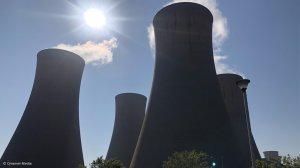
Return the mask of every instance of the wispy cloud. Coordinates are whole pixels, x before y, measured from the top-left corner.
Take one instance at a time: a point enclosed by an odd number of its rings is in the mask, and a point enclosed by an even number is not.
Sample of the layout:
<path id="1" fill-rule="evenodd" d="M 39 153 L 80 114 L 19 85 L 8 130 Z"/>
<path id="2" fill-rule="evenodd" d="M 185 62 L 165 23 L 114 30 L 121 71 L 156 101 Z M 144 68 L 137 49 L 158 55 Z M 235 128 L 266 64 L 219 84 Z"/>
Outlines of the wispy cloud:
<path id="1" fill-rule="evenodd" d="M 223 62 L 223 61 L 227 59 L 227 56 L 225 56 L 215 55 L 214 58 L 215 65 L 217 74 L 230 73 L 241 75 L 243 77 L 245 77 L 245 75 L 234 69 Z"/>
<path id="2" fill-rule="evenodd" d="M 103 40 L 102 42 L 98 43 L 90 41 L 88 41 L 82 44 L 70 45 L 72 44 L 59 44 L 53 48 L 57 48 L 67 50 L 75 53 L 83 58 L 87 64 L 90 63 L 95 64 L 93 65 L 106 64 L 112 62 L 113 58 L 113 49 L 117 48 L 117 39 L 113 37 L 114 38 L 112 38 L 108 40 Z"/>
<path id="3" fill-rule="evenodd" d="M 155 49 L 155 41 L 154 28 L 152 23 L 147 29 L 149 42 L 150 47 L 152 50 L 153 52 Z"/>
<path id="4" fill-rule="evenodd" d="M 238 71 L 234 70 L 229 66 L 223 62 L 228 57 L 222 55 L 222 46 L 223 42 L 227 39 L 229 34 L 229 30 L 227 24 L 227 19 L 222 13 L 219 9 L 216 0 L 172 0 L 171 2 L 166 5 L 166 6 L 174 3 L 183 2 L 192 2 L 200 4 L 208 8 L 211 12 L 214 18 L 213 27 L 213 34 L 212 34 L 214 50 L 215 57 L 214 58 L 215 62 L 216 70 L 218 74 L 223 73 L 235 73 L 240 74 Z M 149 44 L 154 54 L 155 46 L 155 42 L 154 29 L 152 23 L 147 29 L 148 32 Z"/>

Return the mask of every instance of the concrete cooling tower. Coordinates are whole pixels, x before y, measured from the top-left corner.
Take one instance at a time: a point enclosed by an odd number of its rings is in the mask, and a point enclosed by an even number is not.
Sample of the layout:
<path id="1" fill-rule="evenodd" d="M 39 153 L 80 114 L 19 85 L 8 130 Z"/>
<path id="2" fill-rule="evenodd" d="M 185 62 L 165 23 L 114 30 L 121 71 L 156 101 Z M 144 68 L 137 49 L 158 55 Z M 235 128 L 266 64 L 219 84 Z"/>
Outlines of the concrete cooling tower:
<path id="1" fill-rule="evenodd" d="M 84 60 L 74 53 L 58 49 L 47 49 L 39 52 L 37 58 L 36 74 L 32 90 L 28 103 L 21 119 L 4 153 L 1 158 L 1 163 L 6 162 L 7 164 L 12 163 L 20 164 L 15 167 L 49 168 L 76 168 L 80 164 L 84 164 L 80 137 L 78 104 L 81 79 L 85 63 Z M 22 162 L 27 163 L 32 165 L 25 166 Z"/>
<path id="2" fill-rule="evenodd" d="M 148 99 L 144 96 L 139 94 L 133 93 L 124 93 L 116 96 L 115 99 L 116 107 L 115 120 L 113 132 L 109 148 L 106 159 L 111 159 L 115 158 L 116 159 L 121 160 L 125 167 L 129 167 L 136 145 L 138 139 L 145 114 L 146 100 Z"/>
<path id="3" fill-rule="evenodd" d="M 242 167 L 240 152 L 234 137 L 234 131 L 231 125 L 221 93 L 214 65 L 212 45 L 212 29 L 213 17 L 209 10 L 201 5 L 193 3 L 175 3 L 164 8 L 157 13 L 153 21 L 155 33 L 156 51 L 155 68 L 151 94 L 141 132 L 130 168 L 157 168 L 162 167 L 163 161 L 176 151 L 193 150 L 203 151 L 214 157 L 217 165 L 227 168 L 233 168 Z"/>
<path id="4" fill-rule="evenodd" d="M 242 159 L 246 159 L 242 162 L 247 163 L 249 164 L 244 166 L 246 167 L 250 167 L 251 163 L 250 149 L 249 144 L 247 130 L 246 118 L 245 113 L 245 108 L 243 100 L 243 94 L 239 87 L 237 86 L 236 82 L 241 80 L 244 79 L 240 76 L 235 74 L 222 74 L 218 75 L 218 77 L 219 82 L 222 93 L 227 110 L 229 116 L 234 129 L 234 132 L 236 137 L 238 141 L 238 144 L 241 149 L 241 153 L 240 153 L 243 157 L 240 158 Z M 251 134 L 251 139 L 253 151 L 253 155 L 255 159 L 261 159 L 259 152 L 254 139 L 252 133 Z M 250 119 L 248 122 L 250 123 Z M 251 132 L 251 128 L 250 131 Z"/>

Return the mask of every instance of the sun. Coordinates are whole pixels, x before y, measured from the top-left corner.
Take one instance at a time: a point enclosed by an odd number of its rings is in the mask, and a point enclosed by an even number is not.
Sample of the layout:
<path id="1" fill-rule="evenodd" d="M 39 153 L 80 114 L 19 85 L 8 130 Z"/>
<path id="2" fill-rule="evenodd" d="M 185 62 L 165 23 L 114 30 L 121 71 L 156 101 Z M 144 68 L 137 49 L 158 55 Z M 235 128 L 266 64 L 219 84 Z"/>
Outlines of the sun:
<path id="1" fill-rule="evenodd" d="M 102 11 L 97 9 L 91 8 L 93 9 L 89 9 L 84 13 L 84 17 L 86 24 L 93 28 L 99 29 L 103 27 L 106 23 L 106 19 Z"/>

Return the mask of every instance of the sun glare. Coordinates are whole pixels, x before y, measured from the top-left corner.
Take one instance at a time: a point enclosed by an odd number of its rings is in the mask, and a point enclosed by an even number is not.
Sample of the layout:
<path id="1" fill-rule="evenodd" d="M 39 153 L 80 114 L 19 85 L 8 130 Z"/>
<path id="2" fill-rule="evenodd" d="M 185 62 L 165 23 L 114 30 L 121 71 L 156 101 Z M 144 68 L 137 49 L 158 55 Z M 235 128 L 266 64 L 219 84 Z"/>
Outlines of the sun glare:
<path id="1" fill-rule="evenodd" d="M 93 28 L 98 28 L 96 29 L 102 28 L 105 24 L 106 23 L 106 19 L 102 11 L 101 11 L 97 9 L 90 9 L 88 10 L 84 13 L 84 17 L 86 24 Z"/>

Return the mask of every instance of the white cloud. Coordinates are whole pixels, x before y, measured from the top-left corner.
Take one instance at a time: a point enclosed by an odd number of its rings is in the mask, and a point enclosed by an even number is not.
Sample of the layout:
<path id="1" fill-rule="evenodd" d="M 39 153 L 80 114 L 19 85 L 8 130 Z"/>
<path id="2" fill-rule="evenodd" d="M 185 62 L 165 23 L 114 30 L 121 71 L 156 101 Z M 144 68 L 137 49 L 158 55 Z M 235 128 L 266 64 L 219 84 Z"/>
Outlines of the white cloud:
<path id="1" fill-rule="evenodd" d="M 227 59 L 227 56 L 215 55 L 214 58 L 215 65 L 217 74 L 230 73 L 237 74 L 243 77 L 245 76 L 245 75 L 234 69 L 230 67 L 226 64 L 223 61 Z"/>
<path id="2" fill-rule="evenodd" d="M 154 52 L 155 48 L 155 41 L 154 28 L 152 23 L 147 29 L 149 42 L 150 47 Z"/>
<path id="3" fill-rule="evenodd" d="M 217 0 L 172 0 L 171 2 L 166 5 L 166 6 L 174 3 L 183 2 L 192 2 L 200 4 L 206 7 L 210 10 L 212 14 L 214 19 L 213 26 L 213 31 L 212 36 L 215 56 L 214 57 L 215 62 L 216 70 L 218 74 L 223 73 L 233 73 L 242 74 L 237 71 L 232 69 L 228 65 L 223 62 L 228 57 L 226 56 L 220 56 L 222 50 L 221 47 L 224 41 L 227 39 L 229 32 L 227 25 L 227 18 L 223 16 L 221 11 L 218 9 L 218 5 L 216 1 Z M 155 42 L 154 29 L 152 24 L 150 24 L 150 25 L 147 29 L 148 32 L 149 44 L 153 52 L 155 49 Z"/>
<path id="4" fill-rule="evenodd" d="M 87 41 L 86 43 L 74 45 L 66 44 L 59 44 L 53 48 L 57 48 L 67 50 L 75 53 L 80 56 L 84 59 L 86 63 L 91 63 L 95 65 L 102 64 L 106 64 L 112 62 L 113 58 L 113 54 L 112 50 L 117 47 L 117 39 L 113 37 L 114 38 L 112 38 L 108 40 L 104 40 L 100 43 L 96 43 L 91 41 Z"/>

